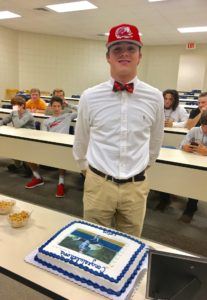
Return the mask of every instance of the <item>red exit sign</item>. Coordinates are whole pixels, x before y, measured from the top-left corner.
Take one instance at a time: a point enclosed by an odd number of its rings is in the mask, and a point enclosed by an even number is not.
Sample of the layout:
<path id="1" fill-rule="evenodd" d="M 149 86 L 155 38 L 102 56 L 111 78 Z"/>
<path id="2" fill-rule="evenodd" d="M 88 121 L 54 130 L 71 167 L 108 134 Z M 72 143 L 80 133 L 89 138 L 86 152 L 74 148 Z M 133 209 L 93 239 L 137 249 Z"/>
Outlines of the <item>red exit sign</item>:
<path id="1" fill-rule="evenodd" d="M 186 44 L 186 49 L 196 49 L 196 43 L 194 42 L 190 42 Z"/>

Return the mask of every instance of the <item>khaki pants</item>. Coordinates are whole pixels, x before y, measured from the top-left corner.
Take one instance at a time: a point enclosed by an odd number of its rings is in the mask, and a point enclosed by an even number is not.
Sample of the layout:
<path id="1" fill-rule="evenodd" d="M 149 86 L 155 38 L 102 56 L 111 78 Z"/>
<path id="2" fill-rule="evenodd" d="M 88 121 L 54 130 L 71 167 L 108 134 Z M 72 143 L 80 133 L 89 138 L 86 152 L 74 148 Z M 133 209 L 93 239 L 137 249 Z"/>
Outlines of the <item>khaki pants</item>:
<path id="1" fill-rule="evenodd" d="M 139 237 L 141 235 L 146 209 L 146 201 L 148 193 L 148 187 L 147 180 L 127 183 L 123 184 L 118 184 L 108 181 L 104 178 L 94 173 L 89 169 L 87 172 L 84 189 L 84 196 L 83 200 L 84 206 L 84 219 L 94 223 L 108 227 L 111 227 L 113 221 L 115 224 L 115 228 L 120 231 Z"/>

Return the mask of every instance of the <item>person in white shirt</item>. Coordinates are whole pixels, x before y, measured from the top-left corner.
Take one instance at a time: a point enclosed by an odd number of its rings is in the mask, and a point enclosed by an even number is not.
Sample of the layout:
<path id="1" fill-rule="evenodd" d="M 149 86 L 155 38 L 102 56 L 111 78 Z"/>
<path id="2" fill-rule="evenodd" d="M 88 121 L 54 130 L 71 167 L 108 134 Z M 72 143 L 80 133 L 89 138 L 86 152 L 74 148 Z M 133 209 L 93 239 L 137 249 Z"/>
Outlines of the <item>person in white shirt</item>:
<path id="1" fill-rule="evenodd" d="M 200 126 L 198 127 L 193 127 L 187 134 L 182 142 L 181 141 L 180 149 L 186 152 L 193 153 L 200 155 L 207 156 L 207 111 L 205 110 L 204 110 L 201 115 L 199 120 Z M 182 215 L 179 220 L 184 222 L 186 223 L 190 223 L 195 213 L 198 209 L 198 199 L 188 198 L 185 209 L 184 210 Z"/>
<path id="2" fill-rule="evenodd" d="M 162 93 L 157 89 L 137 79 L 137 67 L 142 57 L 141 50 L 142 44 L 138 30 L 135 26 L 127 24 L 120 24 L 110 30 L 107 46 L 106 58 L 110 66 L 111 80 L 88 89 L 82 94 L 79 106 L 73 151 L 80 168 L 86 175 L 84 190 L 84 219 L 110 228 L 113 222 L 116 229 L 136 236 L 141 235 L 146 209 L 146 201 L 148 193 L 148 186 L 145 174 L 145 169 L 154 163 L 159 153 L 163 138 L 164 116 L 164 103 Z"/>
<path id="3" fill-rule="evenodd" d="M 164 125 L 165 127 L 169 127 L 184 128 L 185 127 L 188 120 L 189 115 L 185 108 L 179 105 L 179 95 L 177 91 L 173 89 L 168 89 L 163 92 L 164 102 L 164 110 L 165 120 Z M 159 196 L 160 200 L 158 204 L 156 205 L 155 209 L 164 212 L 166 208 L 170 205 L 171 201 L 169 193 L 159 192 Z"/>
<path id="4" fill-rule="evenodd" d="M 187 121 L 189 116 L 188 112 L 185 109 L 185 108 L 179 105 L 179 95 L 177 91 L 173 89 L 168 89 L 163 92 L 164 102 L 165 125 L 165 127 L 175 127 L 179 128 L 185 127 Z"/>

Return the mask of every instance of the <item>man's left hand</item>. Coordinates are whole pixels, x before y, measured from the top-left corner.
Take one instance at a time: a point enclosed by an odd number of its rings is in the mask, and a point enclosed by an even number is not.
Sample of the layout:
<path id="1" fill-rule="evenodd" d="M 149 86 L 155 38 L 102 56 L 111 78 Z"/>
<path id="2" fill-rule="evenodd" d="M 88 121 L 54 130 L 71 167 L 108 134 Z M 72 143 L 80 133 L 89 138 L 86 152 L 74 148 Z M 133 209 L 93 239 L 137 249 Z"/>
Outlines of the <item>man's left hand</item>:
<path id="1" fill-rule="evenodd" d="M 199 144 L 197 147 L 196 152 L 199 154 L 203 155 L 207 155 L 207 147 L 202 144 Z"/>

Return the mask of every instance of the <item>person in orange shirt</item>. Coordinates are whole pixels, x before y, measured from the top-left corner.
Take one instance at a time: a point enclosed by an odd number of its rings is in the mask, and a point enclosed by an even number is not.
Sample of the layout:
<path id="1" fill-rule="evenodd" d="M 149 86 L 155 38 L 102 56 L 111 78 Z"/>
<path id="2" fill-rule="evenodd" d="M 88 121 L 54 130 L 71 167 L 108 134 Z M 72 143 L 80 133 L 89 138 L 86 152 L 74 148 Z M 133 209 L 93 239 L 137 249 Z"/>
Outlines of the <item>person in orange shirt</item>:
<path id="1" fill-rule="evenodd" d="M 47 106 L 45 101 L 40 98 L 40 90 L 35 88 L 32 88 L 30 92 L 31 98 L 26 103 L 26 108 L 32 112 L 44 112 Z"/>

